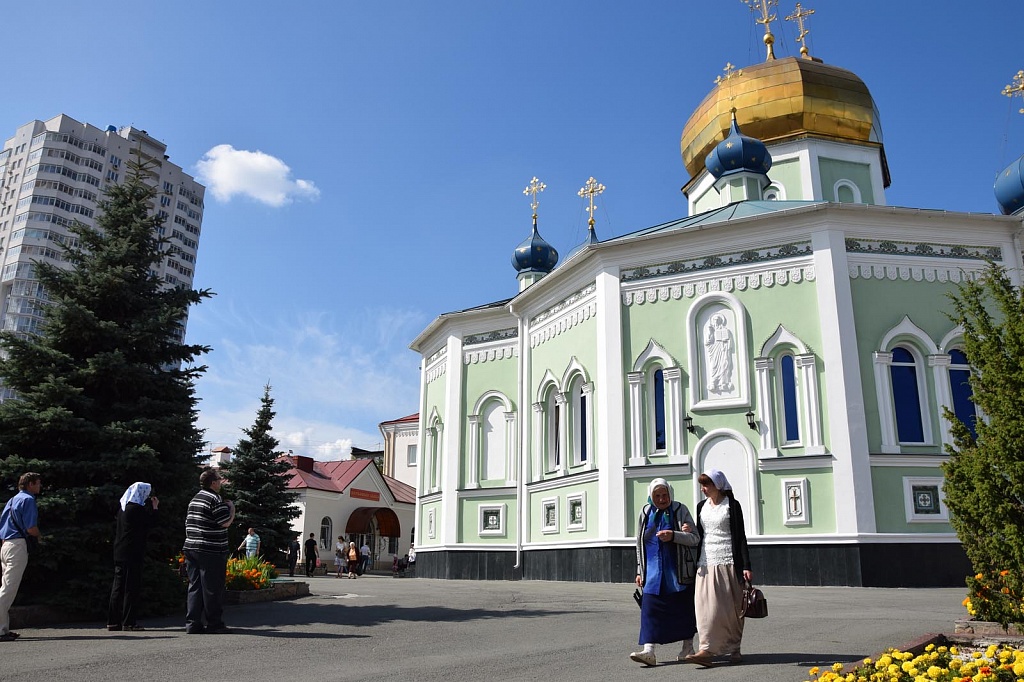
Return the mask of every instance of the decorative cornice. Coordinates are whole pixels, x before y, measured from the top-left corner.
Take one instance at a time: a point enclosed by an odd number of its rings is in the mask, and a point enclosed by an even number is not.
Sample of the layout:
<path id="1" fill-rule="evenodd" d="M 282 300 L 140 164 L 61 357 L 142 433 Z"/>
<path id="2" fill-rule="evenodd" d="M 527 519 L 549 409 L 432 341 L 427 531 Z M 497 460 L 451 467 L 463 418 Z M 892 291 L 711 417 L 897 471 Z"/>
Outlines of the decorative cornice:
<path id="1" fill-rule="evenodd" d="M 654 303 L 671 299 L 692 298 L 711 292 L 722 291 L 726 292 L 751 290 L 814 280 L 816 274 L 812 264 L 750 273 L 739 273 L 691 282 L 672 284 L 623 292 L 622 299 L 624 304 L 628 306 L 636 304 Z"/>
<path id="2" fill-rule="evenodd" d="M 467 336 L 463 341 L 463 347 L 483 343 L 513 339 L 518 337 L 518 330 L 515 326 L 510 328 L 501 329 L 474 335 Z"/>
<path id="3" fill-rule="evenodd" d="M 745 249 L 689 259 L 685 259 L 627 269 L 621 272 L 621 282 L 635 281 L 668 275 L 691 273 L 738 265 L 745 265 L 813 254 L 810 240 L 757 249 Z"/>
<path id="4" fill-rule="evenodd" d="M 829 454 L 823 455 L 793 455 L 762 459 L 758 460 L 758 471 L 782 471 L 800 469 L 832 469 L 835 458 Z"/>
<path id="5" fill-rule="evenodd" d="M 530 321 L 532 326 L 541 323 L 576 303 L 582 299 L 596 291 L 596 284 L 591 283 L 544 311 L 533 317 Z"/>
<path id="6" fill-rule="evenodd" d="M 851 261 L 849 267 L 849 274 L 852 279 L 902 280 L 906 281 L 949 282 L 958 283 L 967 279 L 974 279 L 984 271 L 984 267 L 980 264 L 976 267 L 968 269 L 952 265 L 946 266 L 937 265 L 931 266 L 913 266 L 872 263 L 859 263 Z"/>
<path id="7" fill-rule="evenodd" d="M 595 482 L 599 480 L 599 473 L 596 469 L 584 472 L 575 473 L 537 481 L 527 482 L 526 486 L 530 493 L 536 493 L 551 490 L 559 489 L 569 486 Z"/>
<path id="8" fill-rule="evenodd" d="M 869 457 L 869 464 L 873 467 L 890 467 L 911 468 L 915 467 L 926 468 L 940 468 L 942 464 L 949 461 L 949 456 L 940 454 L 932 455 L 894 455 L 884 454 L 880 455 L 872 454 Z"/>
<path id="9" fill-rule="evenodd" d="M 447 350 L 447 346 L 443 346 L 426 360 L 427 367 L 433 363 L 440 358 L 446 354 Z"/>
<path id="10" fill-rule="evenodd" d="M 538 330 L 530 334 L 530 348 L 535 348 L 566 331 L 597 315 L 597 308 L 596 301 L 591 301 Z"/>
<path id="11" fill-rule="evenodd" d="M 463 354 L 463 362 L 467 365 L 481 363 L 496 360 L 500 360 L 518 357 L 518 343 L 510 343 L 498 344 L 484 348 L 469 350 L 465 350 Z"/>
<path id="12" fill-rule="evenodd" d="M 872 239 L 846 238 L 846 252 L 938 258 L 947 258 L 966 259 L 983 261 L 990 260 L 1002 260 L 1002 249 L 997 246 L 985 246 L 901 241 Z"/>
<path id="13" fill-rule="evenodd" d="M 426 380 L 428 384 L 442 376 L 446 373 L 447 365 L 447 360 L 441 360 L 433 366 L 429 368 L 426 373 Z"/>

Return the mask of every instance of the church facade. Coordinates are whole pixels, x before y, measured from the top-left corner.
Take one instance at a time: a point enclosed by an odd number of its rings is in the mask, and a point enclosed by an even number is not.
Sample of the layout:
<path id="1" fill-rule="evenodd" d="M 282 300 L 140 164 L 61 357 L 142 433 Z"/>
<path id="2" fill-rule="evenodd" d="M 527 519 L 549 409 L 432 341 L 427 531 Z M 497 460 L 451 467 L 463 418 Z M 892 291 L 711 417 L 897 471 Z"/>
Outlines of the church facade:
<path id="1" fill-rule="evenodd" d="M 562 263 L 536 230 L 514 253 L 521 290 L 512 298 L 438 316 L 410 346 L 422 355 L 416 512 L 418 576 L 465 579 L 538 579 L 631 582 L 635 574 L 635 522 L 651 479 L 664 476 L 691 510 L 702 497 L 695 477 L 711 467 L 724 471 L 743 507 L 756 582 L 770 585 L 961 586 L 970 566 L 948 521 L 940 469 L 950 437 L 944 407 L 969 424 L 975 418 L 960 330 L 948 319 L 949 295 L 993 260 L 1019 276 L 1021 219 L 1015 216 L 952 213 L 886 206 L 889 177 L 877 112 L 867 88 L 855 74 L 806 55 L 757 64 L 722 79 L 694 112 L 683 131 L 680 150 L 691 179 L 684 188 L 691 216 L 605 240 L 591 239 Z"/>

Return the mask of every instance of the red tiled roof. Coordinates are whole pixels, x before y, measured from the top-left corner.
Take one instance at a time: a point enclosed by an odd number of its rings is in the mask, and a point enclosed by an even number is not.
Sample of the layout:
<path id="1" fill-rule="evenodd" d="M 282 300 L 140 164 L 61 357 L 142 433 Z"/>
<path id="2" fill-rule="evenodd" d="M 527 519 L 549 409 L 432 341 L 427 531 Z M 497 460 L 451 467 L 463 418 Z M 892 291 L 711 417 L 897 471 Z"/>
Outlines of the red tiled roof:
<path id="1" fill-rule="evenodd" d="M 405 483 L 383 474 L 384 479 L 396 501 L 406 503 L 415 504 L 415 488 Z"/>
<path id="2" fill-rule="evenodd" d="M 290 477 L 287 488 L 292 489 L 308 488 L 332 492 L 342 493 L 367 466 L 373 466 L 372 460 L 349 460 L 324 462 L 313 461 L 313 472 L 301 470 L 296 467 L 296 456 L 284 456 L 285 460 L 291 464 L 292 468 L 286 475 Z"/>
<path id="3" fill-rule="evenodd" d="M 418 422 L 419 418 L 419 413 L 415 413 L 398 419 L 381 422 L 380 426 L 391 424 L 406 422 Z"/>

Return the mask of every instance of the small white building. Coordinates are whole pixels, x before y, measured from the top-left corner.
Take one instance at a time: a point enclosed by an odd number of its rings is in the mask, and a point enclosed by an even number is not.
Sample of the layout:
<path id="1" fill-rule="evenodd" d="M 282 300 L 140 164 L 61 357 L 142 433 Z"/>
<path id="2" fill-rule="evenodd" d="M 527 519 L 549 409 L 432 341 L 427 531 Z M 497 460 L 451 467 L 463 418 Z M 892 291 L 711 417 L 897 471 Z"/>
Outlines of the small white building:
<path id="1" fill-rule="evenodd" d="M 285 457 L 292 465 L 289 475 L 288 488 L 298 493 L 297 504 L 302 513 L 293 521 L 292 528 L 299 533 L 302 544 L 313 533 L 317 539 L 321 561 L 330 565 L 333 560 L 335 543 L 340 535 L 360 546 L 365 542 L 371 548 L 372 566 L 379 569 L 390 568 L 395 555 L 401 558 L 408 552 L 414 533 L 415 489 L 399 480 L 383 475 L 370 459 L 320 462 L 308 457 L 291 455 Z"/>
<path id="2" fill-rule="evenodd" d="M 384 439 L 383 471 L 386 475 L 394 478 L 415 488 L 417 481 L 419 426 L 419 412 L 401 418 L 380 423 L 379 428 Z"/>

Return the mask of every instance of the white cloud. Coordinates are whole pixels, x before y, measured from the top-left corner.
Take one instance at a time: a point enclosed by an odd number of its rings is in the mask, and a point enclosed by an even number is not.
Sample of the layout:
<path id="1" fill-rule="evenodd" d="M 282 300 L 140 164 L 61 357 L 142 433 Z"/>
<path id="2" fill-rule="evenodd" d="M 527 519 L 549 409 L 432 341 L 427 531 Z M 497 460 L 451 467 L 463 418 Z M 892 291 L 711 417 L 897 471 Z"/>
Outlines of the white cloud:
<path id="1" fill-rule="evenodd" d="M 225 202 L 237 195 L 247 196 L 272 207 L 280 207 L 296 199 L 315 199 L 319 197 L 319 190 L 311 180 L 291 179 L 291 170 L 282 160 L 261 151 L 236 150 L 231 145 L 221 144 L 210 149 L 196 164 L 198 180 L 207 186 L 215 198 Z"/>

